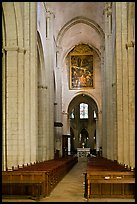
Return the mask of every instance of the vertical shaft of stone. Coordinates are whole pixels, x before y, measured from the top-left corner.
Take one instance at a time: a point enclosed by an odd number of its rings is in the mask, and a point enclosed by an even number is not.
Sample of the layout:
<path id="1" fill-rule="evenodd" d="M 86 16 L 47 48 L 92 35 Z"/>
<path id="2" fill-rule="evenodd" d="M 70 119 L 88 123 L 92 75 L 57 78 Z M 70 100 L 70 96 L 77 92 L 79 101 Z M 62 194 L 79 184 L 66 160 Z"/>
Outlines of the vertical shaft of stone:
<path id="1" fill-rule="evenodd" d="M 123 8 L 121 9 L 122 13 L 121 25 L 122 39 L 121 43 L 122 49 L 122 66 L 123 74 L 122 72 L 123 78 L 123 88 L 122 92 L 123 104 L 123 146 L 124 164 L 129 165 L 129 141 L 128 124 L 128 90 L 128 78 L 127 61 L 127 51 L 125 45 L 127 41 L 127 3 L 125 2 L 123 2 L 121 6 Z"/>
<path id="2" fill-rule="evenodd" d="M 38 126 L 37 119 L 38 118 L 37 111 L 37 90 L 37 48 L 36 44 L 37 40 L 37 31 L 36 27 L 37 23 L 36 18 L 36 10 L 37 12 L 36 6 L 37 4 L 33 2 L 33 4 L 31 1 L 30 6 L 30 129 L 30 134 L 31 140 L 30 138 L 31 144 L 30 142 L 31 154 L 31 162 L 37 161 L 36 160 L 36 138 L 38 134 L 37 129 L 37 124 Z"/>
<path id="3" fill-rule="evenodd" d="M 55 122 L 62 122 L 62 74 L 61 57 L 61 51 L 62 51 L 61 47 L 60 47 L 56 45 L 56 61 L 55 78 L 55 95 L 56 93 L 55 98 Z M 55 148 L 60 151 L 59 152 L 60 156 L 62 155 L 62 133 L 63 127 L 60 127 L 55 129 Z"/>
<path id="4" fill-rule="evenodd" d="M 104 78 L 104 74 L 105 76 L 104 71 L 104 49 L 103 40 L 105 39 L 102 39 L 101 54 L 101 70 L 102 82 L 101 80 L 102 88 L 102 96 L 101 94 L 102 98 L 102 113 L 100 119 L 101 121 L 100 120 L 101 136 L 100 134 L 101 138 L 101 146 L 104 147 L 104 140 L 105 134 L 104 121 L 102 116 L 103 116 L 102 114 L 104 114 L 105 102 L 104 97 L 105 87 L 104 80 L 105 82 Z M 102 155 L 104 158 L 104 151 L 105 151 L 103 147 L 102 149 Z"/>
<path id="5" fill-rule="evenodd" d="M 47 121 L 49 125 L 48 129 L 47 148 L 47 159 L 53 159 L 54 155 L 54 83 L 53 72 L 55 64 L 55 61 L 53 60 L 55 56 L 54 44 L 54 40 L 53 35 L 54 37 L 53 28 L 53 24 L 54 16 L 52 12 L 51 11 L 47 11 L 46 14 L 47 24 L 46 29 L 47 27 L 47 36 L 46 41 L 48 49 L 47 48 L 46 59 L 46 69 L 48 69 L 48 71 L 49 75 L 47 79 L 48 87 L 47 94 L 48 92 L 48 104 L 47 104 L 49 108 L 48 111 L 48 117 Z"/>
<path id="6" fill-rule="evenodd" d="M 107 142 L 106 147 L 106 152 L 107 158 L 112 159 L 113 155 L 113 138 L 111 126 L 112 126 L 112 85 L 111 87 L 112 81 L 112 43 L 111 33 L 112 31 L 112 24 L 111 26 L 112 21 L 111 20 L 112 16 L 111 5 L 110 3 L 106 3 L 105 14 L 105 76 L 106 76 L 104 80 L 105 80 L 105 101 L 104 99 L 105 104 L 106 114 L 103 116 L 107 116 L 105 117 L 106 122 L 105 126 L 106 130 L 105 129 L 106 134 L 106 138 L 105 142 Z M 109 127 L 111 128 L 108 128 Z"/>
<path id="7" fill-rule="evenodd" d="M 113 116 L 113 112 L 112 95 L 112 10 L 111 3 L 109 3 L 108 6 L 107 17 L 108 15 L 108 59 L 107 57 L 108 64 L 108 68 L 107 72 L 108 78 L 108 88 L 107 86 L 108 94 L 108 124 L 109 128 L 108 129 L 107 139 L 109 142 L 109 144 L 107 148 L 108 150 L 108 157 L 109 159 L 113 159 L 113 123 L 112 125 L 113 119 L 112 121 Z"/>
<path id="8" fill-rule="evenodd" d="M 121 13 L 122 13 L 121 9 L 121 2 L 116 2 L 116 66 L 117 74 L 116 72 L 117 80 L 117 129 L 118 147 L 118 162 L 123 163 L 124 158 L 123 151 L 123 96 L 122 98 L 123 94 L 122 92 L 123 90 L 123 79 L 122 62 L 122 46 L 121 44 L 122 38 L 121 34 L 122 30 L 121 25 L 122 18 Z"/>
<path id="9" fill-rule="evenodd" d="M 24 46 L 26 49 L 27 50 L 24 57 L 24 130 L 25 136 L 24 141 L 25 139 L 24 158 L 24 163 L 30 163 L 31 158 L 30 157 L 30 82 L 30 70 L 29 53 L 29 28 L 30 24 L 29 19 L 29 2 L 25 2 L 24 5 Z"/>
<path id="10" fill-rule="evenodd" d="M 127 44 L 128 56 L 128 73 L 129 79 L 128 77 L 129 82 L 128 87 L 129 85 L 129 94 L 128 92 L 129 102 L 128 106 L 129 112 L 129 144 L 130 150 L 129 148 L 130 161 L 130 165 L 132 168 L 135 167 L 135 77 L 135 68 L 134 70 L 135 64 L 135 52 L 134 48 L 135 26 L 135 20 L 134 22 L 135 16 L 135 7 L 134 3 L 130 3 L 129 1 L 128 8 L 128 12 L 129 10 L 128 17 L 128 40 Z"/>
<path id="11" fill-rule="evenodd" d="M 107 68 L 106 70 L 107 64 L 107 53 L 108 55 L 107 50 L 107 31 L 108 27 L 107 24 L 108 26 L 107 11 L 107 4 L 104 11 L 105 28 L 105 45 L 104 60 L 104 65 L 103 78 L 104 80 L 102 93 L 103 99 L 103 119 L 104 117 L 103 124 L 103 143 L 102 141 L 103 147 L 102 146 L 103 150 L 103 156 L 106 157 L 107 157 L 107 141 L 108 143 L 107 138 L 107 88 L 106 90 L 107 84 L 107 75 L 106 77 Z"/>
<path id="12" fill-rule="evenodd" d="M 18 83 L 17 81 L 18 87 L 18 94 L 17 92 L 18 98 L 18 143 L 17 148 L 18 165 L 22 165 L 24 162 L 24 136 L 25 138 L 24 131 L 24 85 L 23 87 L 24 79 L 24 56 L 26 51 L 23 44 L 23 26 L 21 12 L 20 3 L 14 3 L 16 17 L 17 33 L 18 54 L 17 58 L 17 73 Z"/>
<path id="13" fill-rule="evenodd" d="M 116 36 L 116 21 L 115 6 L 116 4 L 114 3 L 116 2 L 112 3 L 112 42 L 111 46 L 112 52 L 112 85 L 111 83 L 112 91 L 112 127 L 113 127 L 111 131 L 112 133 L 112 139 L 113 143 L 112 141 L 113 149 L 113 155 L 112 159 L 115 160 L 117 160 L 117 121 L 116 104 L 117 104 L 116 101 L 117 101 L 116 94 L 116 46 L 115 42 Z"/>
<path id="14" fill-rule="evenodd" d="M 6 125 L 6 54 L 4 49 L 6 41 L 4 21 L 4 17 L 2 12 L 2 109 L 3 107 L 2 122 L 3 126 L 2 131 L 2 170 L 4 170 L 5 171 L 7 167 L 7 142 Z"/>

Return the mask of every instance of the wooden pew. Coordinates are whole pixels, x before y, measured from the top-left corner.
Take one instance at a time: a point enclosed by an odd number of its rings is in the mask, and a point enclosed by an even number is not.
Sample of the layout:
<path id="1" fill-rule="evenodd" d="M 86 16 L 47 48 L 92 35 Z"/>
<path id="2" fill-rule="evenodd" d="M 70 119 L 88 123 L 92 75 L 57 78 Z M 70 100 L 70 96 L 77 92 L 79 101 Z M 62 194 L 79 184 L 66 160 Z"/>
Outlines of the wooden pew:
<path id="1" fill-rule="evenodd" d="M 42 197 L 48 196 L 57 184 L 66 174 L 78 161 L 77 157 L 68 156 L 70 157 L 53 160 L 52 160 L 41 162 L 31 165 L 25 166 L 25 167 L 10 171 L 6 171 L 2 172 L 2 195 L 7 197 L 9 195 L 18 195 L 23 196 L 23 195 L 30 198 L 39 200 Z"/>
<path id="2" fill-rule="evenodd" d="M 87 168 L 85 175 L 85 191 L 84 195 L 87 199 L 91 197 L 94 198 L 134 198 L 135 194 L 135 174 L 134 172 L 124 168 L 124 166 L 122 166 L 115 162 L 108 160 L 104 158 L 92 158 L 88 161 Z"/>
<path id="3" fill-rule="evenodd" d="M 12 172 L 2 172 L 2 195 L 24 195 L 27 197 L 29 197 L 35 199 L 39 199 L 41 195 L 45 196 L 48 189 L 47 183 L 48 181 L 48 175 L 44 172 L 38 171 L 34 172 L 28 171 L 14 171 Z"/>

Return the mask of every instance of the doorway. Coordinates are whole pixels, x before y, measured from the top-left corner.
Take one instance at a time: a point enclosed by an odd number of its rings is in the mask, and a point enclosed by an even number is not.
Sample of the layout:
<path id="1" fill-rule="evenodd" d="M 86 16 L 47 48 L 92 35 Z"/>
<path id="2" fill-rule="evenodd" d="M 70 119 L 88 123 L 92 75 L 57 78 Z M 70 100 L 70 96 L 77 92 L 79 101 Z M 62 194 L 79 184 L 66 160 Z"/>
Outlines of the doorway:
<path id="1" fill-rule="evenodd" d="M 88 131 L 84 128 L 83 128 L 80 133 L 79 137 L 79 141 L 80 147 L 87 148 L 88 146 L 88 142 L 89 136 Z"/>

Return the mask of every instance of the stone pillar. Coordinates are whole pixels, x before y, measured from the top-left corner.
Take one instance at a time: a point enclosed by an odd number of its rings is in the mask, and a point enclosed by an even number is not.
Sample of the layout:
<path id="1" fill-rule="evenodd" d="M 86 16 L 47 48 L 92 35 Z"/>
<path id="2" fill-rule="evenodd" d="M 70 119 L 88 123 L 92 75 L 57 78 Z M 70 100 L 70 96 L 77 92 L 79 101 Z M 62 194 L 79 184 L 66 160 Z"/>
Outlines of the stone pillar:
<path id="1" fill-rule="evenodd" d="M 21 166 L 24 162 L 24 124 L 24 58 L 26 51 L 26 50 L 23 43 L 23 21 L 21 11 L 21 7 L 20 2 L 14 2 L 14 6 L 16 18 L 17 36 L 17 43 L 18 47 L 17 52 L 18 59 L 17 60 L 17 66 L 18 90 L 17 94 L 18 96 L 18 140 L 17 151 L 18 165 Z"/>
<path id="2" fill-rule="evenodd" d="M 46 155 L 47 143 L 46 138 L 47 140 L 46 133 L 46 118 L 47 120 L 46 115 L 46 95 L 47 87 L 45 87 L 41 85 L 41 86 L 38 87 L 38 95 L 39 99 L 38 106 L 38 133 L 37 144 L 38 148 L 37 153 L 37 159 L 38 161 L 42 161 L 46 160 Z"/>
<path id="3" fill-rule="evenodd" d="M 129 98 L 127 97 L 128 95 L 128 71 L 127 62 L 128 60 L 127 55 L 127 51 L 125 45 L 127 41 L 127 2 L 122 2 L 121 7 L 121 13 L 122 17 L 121 22 L 121 33 L 122 39 L 121 43 L 122 51 L 122 74 L 123 78 L 122 85 L 122 89 L 123 107 L 123 112 L 123 136 L 124 134 L 123 141 L 123 159 L 123 163 L 127 165 L 129 165 L 129 127 L 128 114 L 129 116 L 128 107 L 127 109 L 128 105 Z M 117 52 L 119 52 L 118 50 Z"/>
<path id="4" fill-rule="evenodd" d="M 111 21 L 111 3 L 106 3 L 106 6 L 104 11 L 105 19 L 105 57 L 104 62 L 105 60 L 104 69 L 104 79 L 103 96 L 104 94 L 103 103 L 103 118 L 104 122 L 103 127 L 104 125 L 103 136 L 103 156 L 108 157 L 106 158 L 111 159 L 112 157 L 112 155 L 111 155 L 113 151 L 112 148 L 112 136 L 111 131 L 112 123 L 111 118 L 112 120 L 112 110 L 111 112 L 112 104 L 112 92 L 111 88 L 112 76 L 111 74 L 112 70 L 112 56 L 111 52 L 112 46 L 111 32 L 112 28 Z M 106 152 L 105 150 L 106 148 Z"/>
<path id="5" fill-rule="evenodd" d="M 117 111 L 116 106 L 117 102 L 116 91 L 116 47 L 115 43 L 116 35 L 116 27 L 115 29 L 116 24 L 115 7 L 115 3 L 112 3 L 112 85 L 111 83 L 112 91 L 112 127 L 113 127 L 111 131 L 112 137 L 112 139 L 113 143 L 112 141 L 113 149 L 112 160 L 117 160 Z"/>
<path id="6" fill-rule="evenodd" d="M 3 34 L 6 35 L 6 48 L 4 45 L 5 59 L 5 85 L 5 119 L 6 117 L 5 126 L 5 156 L 6 154 L 5 164 L 8 169 L 12 166 L 22 165 L 24 163 L 29 163 L 35 161 L 36 151 L 36 147 L 35 140 L 37 132 L 36 129 L 38 125 L 34 122 L 38 120 L 36 116 L 37 110 L 36 111 L 37 98 L 34 94 L 37 85 L 36 82 L 37 75 L 35 74 L 36 68 L 36 35 L 35 37 L 36 29 L 36 16 L 35 3 L 31 4 L 25 2 L 22 6 L 22 16 L 21 14 L 20 3 L 14 3 L 16 2 L 10 4 L 5 2 L 4 7 L 5 22 L 6 32 Z M 30 139 L 33 135 L 33 149 L 32 151 Z M 30 40 L 30 29 L 32 33 Z M 32 88 L 33 86 L 33 90 L 30 90 L 30 84 Z M 12 28 L 13 32 L 9 32 Z M 32 111 L 30 113 L 30 106 Z M 10 15 L 8 14 L 10 9 Z M 31 71 L 31 77 L 29 76 Z M 29 12 L 31 14 L 29 17 Z M 32 127 L 34 124 L 34 128 Z"/>
<path id="7" fill-rule="evenodd" d="M 2 171 L 5 171 L 7 167 L 7 144 L 6 129 L 6 97 L 5 99 L 6 93 L 6 86 L 5 82 L 6 80 L 5 65 L 5 52 L 2 48 L 2 109 L 3 107 L 2 122 L 3 126 L 2 127 L 3 131 L 2 129 Z"/>
<path id="8" fill-rule="evenodd" d="M 24 81 L 24 56 L 26 52 L 27 51 L 23 48 L 19 48 L 18 53 L 18 147 L 17 145 L 18 151 L 18 165 L 22 165 L 24 162 L 24 143 L 25 145 L 24 136 L 25 138 L 24 134 L 25 130 L 24 132 L 24 85 L 23 87 Z"/>
<path id="9" fill-rule="evenodd" d="M 37 8 L 37 4 L 33 2 L 31 2 L 30 5 L 30 59 L 29 57 L 30 61 L 30 98 L 30 127 L 31 125 L 30 133 L 31 137 L 30 141 L 30 145 L 31 151 L 30 150 L 31 157 L 31 161 L 32 163 L 36 161 L 36 139 L 38 135 L 38 129 L 37 131 L 38 124 L 37 120 L 38 116 L 37 112 L 38 108 L 38 104 L 37 85 L 37 46 L 37 26 L 36 28 L 37 22 L 36 14 Z"/>
<path id="10" fill-rule="evenodd" d="M 70 121 L 69 120 L 68 113 L 64 112 L 63 113 L 63 135 L 69 135 L 70 133 Z"/>
<path id="11" fill-rule="evenodd" d="M 118 154 L 117 158 L 119 163 L 124 163 L 124 156 L 123 151 L 124 153 L 123 144 L 123 140 L 124 135 L 123 130 L 123 101 L 122 92 L 123 84 L 122 86 L 123 81 L 122 60 L 122 45 L 121 47 L 122 38 L 121 31 L 122 27 L 121 21 L 122 23 L 122 14 L 121 16 L 122 11 L 121 2 L 116 2 L 116 71 L 117 69 L 116 73 L 117 77 L 116 75 L 117 82 L 116 80 L 117 88 L 117 133 L 118 151 L 117 155 Z"/>
<path id="12" fill-rule="evenodd" d="M 18 90 L 18 78 L 17 73 L 18 66 L 17 68 L 18 51 L 17 47 L 13 47 L 9 46 L 4 48 L 6 53 L 6 71 L 5 69 L 6 75 L 6 99 L 6 134 L 7 160 L 7 167 L 10 168 L 13 166 L 17 166 L 18 164 L 18 156 L 17 158 L 18 152 L 18 147 L 17 149 L 18 143 L 18 94 L 17 96 Z"/>
<path id="13" fill-rule="evenodd" d="M 105 121 L 104 117 L 102 117 L 103 116 L 105 116 L 105 96 L 104 98 L 105 94 L 105 75 L 104 60 L 104 52 L 105 48 L 103 44 L 103 38 L 102 41 L 102 45 L 100 49 L 101 49 L 101 68 L 102 82 L 101 81 L 102 87 L 102 111 L 100 122 L 101 123 L 100 126 L 101 130 L 100 128 L 101 145 L 103 147 L 102 149 L 102 153 L 103 155 L 101 156 L 104 156 L 105 148 L 106 150 L 105 145 L 106 141 L 105 138 L 105 134 L 106 136 L 105 131 L 106 131 L 105 126 Z"/>
<path id="14" fill-rule="evenodd" d="M 54 40 L 53 35 L 53 27 L 54 15 L 51 11 L 47 10 L 46 13 L 46 47 L 47 47 L 45 55 L 46 57 L 45 62 L 45 66 L 48 71 L 47 70 L 48 75 L 47 80 L 47 95 L 48 93 L 47 102 L 47 106 L 48 108 L 47 113 L 48 111 L 47 118 L 47 138 L 47 160 L 49 159 L 53 159 L 54 157 L 54 96 L 54 83 L 53 72 L 55 64 L 54 60 L 52 59 L 55 59 Z"/>
<path id="15" fill-rule="evenodd" d="M 62 51 L 61 47 L 57 46 L 56 49 L 56 61 L 55 78 L 55 101 L 54 105 L 55 113 L 55 122 L 62 122 L 62 80 L 61 75 L 62 77 L 61 62 L 60 63 L 61 55 L 61 51 Z M 62 132 L 63 128 L 61 127 L 55 127 L 55 150 L 59 150 L 59 156 L 63 155 L 62 154 L 62 134 L 63 134 Z"/>
<path id="16" fill-rule="evenodd" d="M 48 145 L 49 145 L 47 141 L 49 136 L 48 132 L 47 131 L 47 125 L 48 127 L 47 120 L 47 110 L 48 112 L 47 101 L 48 96 L 47 93 L 47 86 L 44 85 L 42 88 L 42 92 L 43 102 L 42 101 L 43 107 L 43 155 L 42 157 L 43 161 L 47 159 L 47 149 Z"/>
<path id="17" fill-rule="evenodd" d="M 129 164 L 131 168 L 135 168 L 135 39 L 135 3 L 133 2 L 134 3 L 129 2 L 128 5 L 128 37 L 126 45 L 128 57 L 128 83 L 129 91 L 128 95 L 129 99 L 128 103 L 129 117 L 129 124 L 128 122 L 129 128 L 129 148 L 129 152 L 130 160 Z"/>
<path id="18" fill-rule="evenodd" d="M 102 124 L 102 111 L 99 111 L 98 114 L 98 121 L 97 119 L 98 127 L 98 138 L 99 136 L 98 142 L 98 146 L 99 148 L 102 147 L 102 128 L 101 130 Z M 96 129 L 97 129 L 97 128 L 96 127 Z"/>
<path id="19" fill-rule="evenodd" d="M 38 130 L 37 145 L 37 155 L 36 160 L 38 161 L 42 161 L 42 155 L 43 147 L 42 149 L 43 143 L 43 139 L 42 141 L 43 137 L 42 139 L 43 135 L 43 110 L 44 112 L 43 107 L 43 93 L 42 86 L 39 85 L 38 88 Z"/>
<path id="20" fill-rule="evenodd" d="M 100 143 L 99 138 L 100 140 L 99 135 L 99 129 L 98 118 L 96 118 L 96 150 L 97 154 L 99 151 Z"/>
<path id="21" fill-rule="evenodd" d="M 24 4 L 24 46 L 27 50 L 24 57 L 24 124 L 25 136 L 24 141 L 25 139 L 24 158 L 24 163 L 28 163 L 36 161 L 36 138 L 38 134 L 37 129 L 38 124 L 37 123 L 37 117 L 38 119 L 37 112 L 37 82 L 37 48 L 36 46 L 37 38 L 36 23 L 37 25 L 36 18 L 36 3 L 26 2 Z"/>
<path id="22" fill-rule="evenodd" d="M 25 2 L 24 5 L 24 47 L 26 48 L 27 52 L 25 53 L 24 60 L 24 129 L 25 133 L 24 142 L 24 164 L 30 163 L 31 160 L 30 155 L 30 104 L 29 106 L 30 100 L 30 85 L 29 80 L 30 82 L 30 76 L 29 72 L 30 70 L 29 53 L 29 18 L 29 2 Z"/>
<path id="23" fill-rule="evenodd" d="M 7 143 L 6 126 L 6 54 L 4 49 L 6 41 L 4 21 L 3 12 L 2 15 L 2 26 L 3 24 L 2 29 L 2 112 L 3 110 L 2 118 L 2 171 L 5 171 L 7 167 Z"/>

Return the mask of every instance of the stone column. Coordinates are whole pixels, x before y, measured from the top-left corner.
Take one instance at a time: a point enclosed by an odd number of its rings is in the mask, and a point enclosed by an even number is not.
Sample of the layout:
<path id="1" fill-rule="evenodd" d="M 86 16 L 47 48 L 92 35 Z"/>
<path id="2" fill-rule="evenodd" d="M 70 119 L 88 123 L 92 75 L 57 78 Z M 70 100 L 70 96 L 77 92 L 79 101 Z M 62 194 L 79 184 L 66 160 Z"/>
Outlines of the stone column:
<path id="1" fill-rule="evenodd" d="M 113 144 L 112 142 L 113 147 L 113 151 L 112 160 L 117 160 L 117 111 L 116 106 L 117 102 L 116 91 L 116 46 L 115 42 L 116 36 L 116 24 L 115 7 L 115 3 L 112 3 L 112 85 L 111 83 L 112 91 L 112 127 L 113 127 L 111 132 L 112 136 L 112 138 Z"/>
<path id="2" fill-rule="evenodd" d="M 38 93 L 39 91 L 38 95 L 39 99 L 38 107 L 39 105 L 38 110 L 38 133 L 37 144 L 38 148 L 37 155 L 37 159 L 38 161 L 42 161 L 46 160 L 46 151 L 47 147 L 46 134 L 46 96 L 45 98 L 46 94 L 47 87 L 45 87 L 41 85 L 41 86 L 38 87 Z"/>
<path id="3" fill-rule="evenodd" d="M 25 136 L 24 141 L 25 139 L 24 158 L 24 163 L 28 163 L 36 161 L 36 138 L 38 134 L 37 129 L 38 124 L 37 123 L 37 105 L 38 107 L 37 98 L 37 48 L 36 44 L 37 40 L 36 19 L 36 3 L 26 2 L 24 4 L 24 47 L 26 48 L 26 52 L 24 58 L 24 126 Z"/>
<path id="4" fill-rule="evenodd" d="M 5 84 L 6 80 L 5 63 L 5 52 L 2 48 L 2 112 L 3 110 L 2 119 L 2 125 L 3 123 L 2 127 L 3 131 L 2 129 L 2 171 L 5 171 L 7 167 L 7 143 L 6 128 L 6 97 L 5 99 L 6 93 L 6 82 Z"/>
<path id="5" fill-rule="evenodd" d="M 104 74 L 105 77 L 104 80 L 105 81 L 103 89 L 104 96 L 103 103 L 104 103 L 103 108 L 104 106 L 103 114 L 103 118 L 104 122 L 103 127 L 104 125 L 103 138 L 104 136 L 106 137 L 102 139 L 104 140 L 103 144 L 104 148 L 103 146 L 103 155 L 108 158 L 110 159 L 112 150 L 111 147 L 112 143 L 111 145 L 111 104 L 112 100 L 111 95 L 111 86 L 110 88 L 111 80 L 112 61 L 111 48 L 111 11 L 111 7 L 110 3 L 106 3 L 106 6 L 104 11 L 105 19 L 105 55 Z M 106 148 L 106 152 L 105 150 Z"/>
<path id="6" fill-rule="evenodd" d="M 135 39 L 134 41 L 135 35 L 135 3 L 128 2 L 128 40 L 126 44 L 126 46 L 128 54 L 128 83 L 129 91 L 128 95 L 129 99 L 128 103 L 129 115 L 129 137 L 129 152 L 130 160 L 129 164 L 131 168 L 135 168 Z"/>
<path id="7" fill-rule="evenodd" d="M 47 95 L 48 93 L 47 102 L 48 112 L 47 117 L 48 115 L 47 122 L 47 138 L 47 160 L 49 159 L 53 159 L 54 157 L 54 96 L 54 83 L 53 72 L 55 64 L 54 60 L 55 58 L 54 41 L 53 34 L 54 36 L 53 29 L 54 13 L 48 10 L 46 12 L 46 50 L 45 56 L 46 56 L 45 62 L 45 66 L 48 71 L 47 70 L 48 75 L 47 80 Z"/>
<path id="8" fill-rule="evenodd" d="M 70 135 L 70 123 L 68 115 L 68 113 L 64 112 L 63 113 L 63 135 Z"/>
<path id="9" fill-rule="evenodd" d="M 112 121 L 113 115 L 113 111 L 112 94 L 112 9 L 111 4 L 113 3 L 108 3 L 107 18 L 108 16 L 108 59 L 107 57 L 108 63 L 108 71 L 107 69 L 108 75 L 108 106 L 109 106 L 108 109 L 108 118 L 107 123 L 109 128 L 107 128 L 108 130 L 107 139 L 109 142 L 109 144 L 107 148 L 108 152 L 108 158 L 112 160 L 113 160 L 113 119 Z"/>
<path id="10" fill-rule="evenodd" d="M 37 29 L 36 24 L 37 26 L 36 14 L 37 8 L 36 6 L 37 4 L 33 2 L 31 2 L 30 5 L 30 37 L 30 68 L 31 66 L 30 73 L 30 77 L 31 75 L 30 82 L 30 89 L 31 87 L 30 96 L 30 108 L 31 114 L 30 118 L 31 122 L 30 121 L 31 129 L 30 131 L 31 135 L 31 144 L 30 142 L 31 150 L 31 162 L 37 161 L 36 160 L 36 138 L 38 134 L 38 130 L 37 129 L 38 125 L 37 120 L 38 116 L 37 112 L 38 108 L 38 104 L 37 87 L 37 49 Z"/>
<path id="11" fill-rule="evenodd" d="M 42 149 L 43 143 L 43 111 L 44 113 L 43 106 L 43 91 L 42 86 L 39 85 L 38 88 L 38 130 L 37 145 L 37 155 L 36 160 L 38 161 L 42 161 L 42 157 L 43 147 Z"/>
<path id="12" fill-rule="evenodd" d="M 102 44 L 100 50 L 101 48 L 101 68 L 102 82 L 101 81 L 102 87 L 102 112 L 100 120 L 101 120 L 100 123 L 100 130 L 101 144 L 102 148 L 103 146 L 102 151 L 103 156 L 104 154 L 103 150 L 104 152 L 106 148 L 105 147 L 106 140 L 105 139 L 105 132 L 106 130 L 104 126 L 105 126 L 105 122 L 104 117 L 101 117 L 105 115 L 105 96 L 104 98 L 105 94 L 105 75 L 104 60 L 104 54 L 105 48 L 103 42 L 103 38 L 102 40 Z"/>
<path id="13" fill-rule="evenodd" d="M 55 113 L 55 122 L 62 122 L 62 80 L 61 75 L 62 77 L 61 63 L 60 58 L 61 60 L 61 54 L 62 48 L 59 46 L 57 46 L 56 49 L 56 61 L 55 78 L 55 101 L 54 105 Z M 59 156 L 63 155 L 62 154 L 62 132 L 63 128 L 61 127 L 55 127 L 55 149 L 58 150 L 59 150 Z"/>
<path id="14" fill-rule="evenodd" d="M 107 142 L 106 135 L 106 102 L 105 98 L 106 94 L 106 90 L 105 86 L 106 88 L 105 77 L 106 77 L 105 74 L 105 65 L 104 56 L 105 58 L 104 54 L 105 48 L 103 45 L 101 48 L 101 62 L 102 78 L 102 117 L 103 115 L 102 120 L 102 143 L 101 141 L 102 147 L 102 156 L 105 157 L 106 157 L 107 150 L 106 146 Z"/>
<path id="15" fill-rule="evenodd" d="M 24 164 L 30 163 L 31 160 L 30 155 L 30 104 L 29 106 L 30 100 L 30 85 L 29 80 L 30 82 L 30 76 L 29 72 L 30 70 L 29 53 L 29 25 L 30 27 L 29 22 L 29 2 L 25 2 L 24 5 L 24 46 L 26 49 L 27 50 L 24 57 L 24 131 L 25 135 L 24 140 Z"/>
<path id="16" fill-rule="evenodd" d="M 102 147 L 102 128 L 101 130 L 102 124 L 102 111 L 99 111 L 98 114 L 98 121 L 97 119 L 98 127 L 98 137 L 99 135 L 98 146 L 99 148 Z"/>
<path id="17" fill-rule="evenodd" d="M 42 100 L 43 108 L 43 122 L 42 120 L 43 127 L 43 152 L 42 156 L 43 154 L 42 159 L 43 161 L 47 159 L 47 149 L 48 145 L 49 145 L 47 141 L 49 136 L 48 132 L 47 131 L 47 125 L 48 127 L 47 120 L 47 113 L 48 109 L 47 102 L 48 95 L 47 94 L 47 86 L 44 85 L 42 88 L 42 98 L 43 102 Z"/>
<path id="18" fill-rule="evenodd" d="M 17 47 L 7 46 L 9 47 L 4 47 L 4 49 L 6 53 L 6 57 L 5 62 L 6 62 L 5 71 L 5 79 L 6 84 L 5 91 L 6 95 L 5 102 L 6 102 L 5 106 L 6 116 L 5 114 L 6 121 L 5 125 L 6 129 L 5 128 L 6 139 L 7 167 L 10 168 L 13 166 L 17 166 L 18 164 L 18 156 L 17 158 L 18 152 L 17 146 L 18 144 L 18 94 L 18 85 L 17 87 L 18 82 L 17 69 L 18 69 L 17 65 L 18 53 L 18 49 Z"/>
<path id="19" fill-rule="evenodd" d="M 14 7 L 16 18 L 17 37 L 17 43 L 18 47 L 17 52 L 17 66 L 18 90 L 17 94 L 18 96 L 18 140 L 17 151 L 18 165 L 21 166 L 24 162 L 24 124 L 24 58 L 26 51 L 25 47 L 24 49 L 23 38 L 24 40 L 23 33 L 23 25 L 22 12 L 20 2 L 14 2 Z"/>
<path id="20" fill-rule="evenodd" d="M 129 165 L 129 128 L 128 123 L 129 125 L 128 116 L 129 115 L 128 108 L 128 99 L 129 101 L 128 94 L 128 71 L 127 62 L 128 60 L 127 55 L 127 51 L 125 45 L 127 41 L 127 2 L 122 2 L 121 7 L 121 16 L 122 14 L 121 25 L 122 25 L 121 30 L 122 42 L 121 40 L 122 54 L 122 72 L 123 79 L 122 88 L 123 108 L 123 136 L 124 134 L 123 141 L 123 155 L 124 159 L 123 163 L 127 165 Z"/>
<path id="21" fill-rule="evenodd" d="M 99 129 L 98 118 L 96 118 L 96 150 L 97 154 L 99 151 L 100 143 L 99 138 L 100 140 L 99 135 Z"/>
<path id="22" fill-rule="evenodd" d="M 26 51 L 23 47 L 18 49 L 18 147 L 17 145 L 18 151 L 18 165 L 20 165 L 21 166 L 24 162 L 24 156 L 25 152 L 24 147 L 25 143 L 24 138 L 25 137 L 24 132 L 25 132 L 24 129 L 24 85 L 23 87 L 24 81 L 24 56 L 26 52 Z"/>
<path id="23" fill-rule="evenodd" d="M 2 171 L 5 171 L 7 167 L 7 143 L 6 126 L 6 54 L 4 49 L 6 41 L 5 30 L 6 29 L 4 25 L 4 21 L 3 12 L 2 15 L 2 112 L 3 110 L 2 119 Z"/>
<path id="24" fill-rule="evenodd" d="M 116 82 L 117 86 L 116 90 L 117 88 L 117 141 L 118 149 L 117 156 L 118 162 L 123 164 L 124 160 L 124 156 L 123 151 L 124 153 L 123 144 L 123 140 L 124 135 L 123 130 L 123 99 L 122 94 L 123 84 L 122 86 L 123 80 L 123 76 L 122 65 L 123 67 L 122 60 L 122 44 L 121 46 L 122 38 L 121 31 L 122 27 L 120 26 L 122 26 L 121 21 L 122 23 L 122 14 L 121 16 L 122 11 L 121 2 L 116 2 L 116 77 L 117 81 Z"/>

